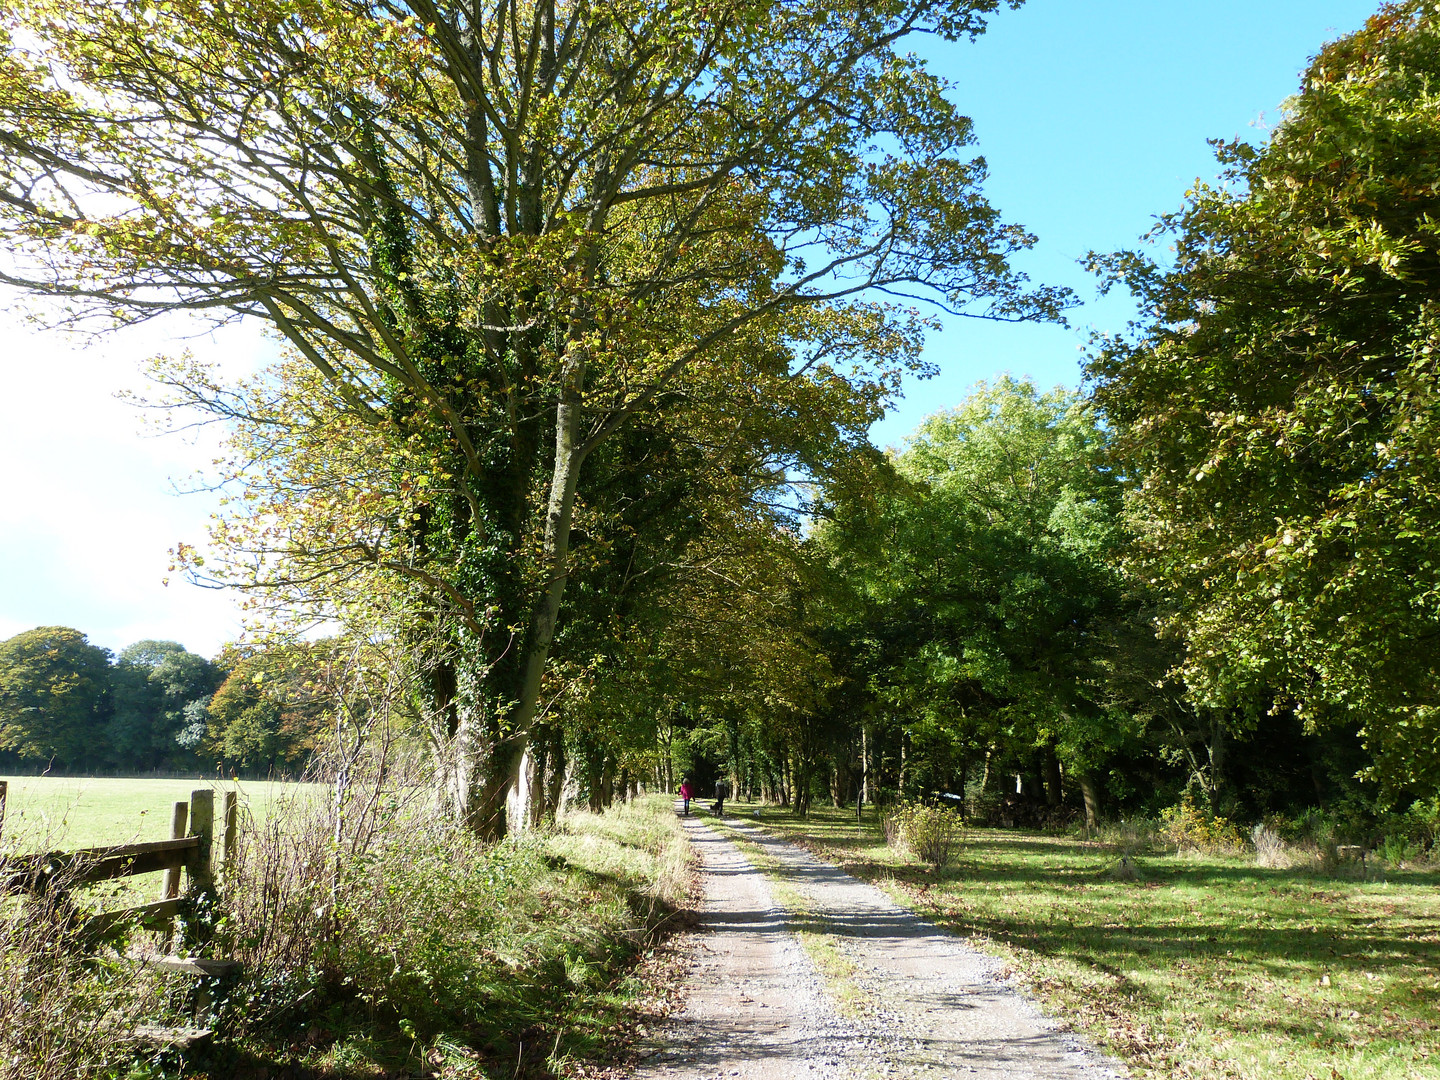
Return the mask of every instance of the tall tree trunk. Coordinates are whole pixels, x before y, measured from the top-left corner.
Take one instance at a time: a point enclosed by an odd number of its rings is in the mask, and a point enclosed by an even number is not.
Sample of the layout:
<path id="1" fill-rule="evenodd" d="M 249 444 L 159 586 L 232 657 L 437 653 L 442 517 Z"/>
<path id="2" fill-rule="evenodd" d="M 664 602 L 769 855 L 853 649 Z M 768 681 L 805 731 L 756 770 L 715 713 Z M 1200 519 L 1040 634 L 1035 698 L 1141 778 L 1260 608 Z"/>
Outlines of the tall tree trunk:
<path id="1" fill-rule="evenodd" d="M 793 804 L 796 814 L 803 818 L 807 816 L 811 800 L 811 776 L 809 763 L 805 754 L 797 749 L 793 762 Z"/>
<path id="2" fill-rule="evenodd" d="M 599 814 L 604 808 L 603 788 L 604 778 L 605 753 L 593 744 L 587 744 L 585 757 L 587 786 L 590 812 Z"/>
<path id="3" fill-rule="evenodd" d="M 1101 793 L 1093 774 L 1088 771 L 1081 771 L 1078 776 L 1084 804 L 1086 823 L 1086 828 L 1094 828 L 1098 825 L 1101 809 Z"/>
<path id="4" fill-rule="evenodd" d="M 1053 741 L 1044 747 L 1042 763 L 1046 802 L 1049 807 L 1058 807 L 1061 803 L 1063 798 L 1061 768 Z"/>
<path id="5" fill-rule="evenodd" d="M 732 719 L 727 725 L 728 761 L 728 777 L 730 785 L 731 799 L 742 798 L 740 754 L 739 722 Z"/>
<path id="6" fill-rule="evenodd" d="M 861 725 L 861 797 L 864 803 L 872 803 L 868 730 L 867 726 Z"/>
<path id="7" fill-rule="evenodd" d="M 537 724 L 533 732 L 531 741 L 532 751 L 528 756 L 527 769 L 527 784 L 530 790 L 536 793 L 545 792 L 549 771 L 551 767 L 550 756 L 551 739 L 549 725 Z M 530 800 L 528 823 L 529 827 L 538 827 L 544 824 L 546 804 L 543 795 Z"/>
<path id="8" fill-rule="evenodd" d="M 899 788 L 902 799 L 907 793 L 906 787 L 908 765 L 907 740 L 907 734 L 903 728 L 900 734 L 900 745 Z"/>
<path id="9" fill-rule="evenodd" d="M 662 743 L 663 753 L 661 759 L 662 778 L 661 782 L 666 795 L 675 793 L 673 749 L 673 727 L 667 720 L 661 722 L 657 729 L 657 733 Z"/>
<path id="10" fill-rule="evenodd" d="M 966 754 L 961 756 L 959 777 L 960 781 L 958 793 L 960 797 L 959 808 L 962 824 L 968 824 L 969 820 L 968 801 L 968 773 L 970 765 L 970 757 Z"/>
<path id="11" fill-rule="evenodd" d="M 548 770 L 548 782 L 545 792 L 544 802 L 545 808 L 544 812 L 545 820 L 554 822 L 562 812 L 561 803 L 569 776 L 564 734 L 563 730 L 557 726 L 551 726 L 551 732 Z"/>
<path id="12" fill-rule="evenodd" d="M 585 375 L 585 359 L 579 345 L 572 345 L 562 366 L 560 400 L 556 408 L 555 455 L 550 483 L 542 557 L 549 580 L 532 614 L 525 646 L 524 675 L 518 700 L 509 716 L 507 727 L 513 734 L 506 740 L 502 763 L 506 766 L 500 789 L 492 793 L 497 803 L 502 799 L 507 811 L 499 820 L 500 835 L 507 828 L 523 829 L 529 820 L 529 807 L 533 795 L 528 780 L 529 735 L 538 707 L 541 686 L 568 577 L 568 554 L 575 496 L 585 451 L 580 440 L 581 398 Z"/>
<path id="13" fill-rule="evenodd" d="M 605 756 L 600 786 L 601 799 L 600 804 L 602 808 L 608 808 L 613 804 L 614 796 L 614 774 L 615 760 L 613 754 L 607 752 Z"/>
<path id="14" fill-rule="evenodd" d="M 1223 782 L 1223 772 L 1226 762 L 1226 733 L 1224 724 L 1217 712 L 1213 718 L 1207 747 L 1208 755 L 1208 782 L 1204 786 L 1213 811 L 1215 807 L 1216 797 Z"/>

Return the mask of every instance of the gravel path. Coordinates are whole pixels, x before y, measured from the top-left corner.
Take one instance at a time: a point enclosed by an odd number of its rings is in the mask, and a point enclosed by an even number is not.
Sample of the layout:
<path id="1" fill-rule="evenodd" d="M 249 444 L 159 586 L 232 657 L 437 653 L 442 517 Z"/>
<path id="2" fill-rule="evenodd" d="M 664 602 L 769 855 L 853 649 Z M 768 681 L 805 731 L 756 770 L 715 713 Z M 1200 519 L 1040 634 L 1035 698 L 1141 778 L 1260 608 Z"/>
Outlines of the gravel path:
<path id="1" fill-rule="evenodd" d="M 1062 1032 L 1026 998 L 998 977 L 999 964 L 892 902 L 884 894 L 790 844 L 731 818 L 725 823 L 759 846 L 790 912 L 776 903 L 769 883 L 732 842 L 692 816 L 685 823 L 702 861 L 705 895 L 699 929 L 692 937 L 693 964 L 685 990 L 686 1005 L 662 1035 L 634 1080 L 713 1080 L 722 1076 L 759 1080 L 965 1077 L 986 1080 L 1114 1080 L 1124 1073 L 1072 1034 Z M 828 982 L 796 939 L 799 931 L 825 960 Z"/>

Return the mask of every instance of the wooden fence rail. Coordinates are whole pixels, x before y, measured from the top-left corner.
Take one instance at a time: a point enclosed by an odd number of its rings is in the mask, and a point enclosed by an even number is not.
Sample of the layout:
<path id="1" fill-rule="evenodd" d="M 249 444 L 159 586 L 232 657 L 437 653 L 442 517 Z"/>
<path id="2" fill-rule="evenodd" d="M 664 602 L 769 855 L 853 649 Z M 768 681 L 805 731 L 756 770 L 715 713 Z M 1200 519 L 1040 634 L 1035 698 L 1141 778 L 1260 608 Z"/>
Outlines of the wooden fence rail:
<path id="1" fill-rule="evenodd" d="M 165 935 L 167 946 L 173 934 L 174 920 L 182 908 L 181 871 L 185 871 L 189 899 L 215 892 L 217 876 L 214 865 L 217 852 L 226 866 L 234 862 L 238 844 L 238 803 L 235 791 L 223 792 L 220 839 L 216 845 L 214 791 L 207 789 L 193 791 L 188 802 L 175 802 L 172 818 L 172 839 L 0 858 L 0 895 L 46 892 L 56 887 L 67 889 L 86 884 L 164 871 L 159 901 L 91 916 L 84 925 L 85 933 L 99 936 L 125 921 Z M 4 819 L 6 784 L 0 780 L 0 829 Z"/>
<path id="2" fill-rule="evenodd" d="M 198 853 L 202 842 L 200 836 L 186 836 L 176 839 L 54 852 L 9 858 L 0 864 L 0 889 L 7 893 L 45 891 L 53 881 L 69 887 L 183 867 Z"/>

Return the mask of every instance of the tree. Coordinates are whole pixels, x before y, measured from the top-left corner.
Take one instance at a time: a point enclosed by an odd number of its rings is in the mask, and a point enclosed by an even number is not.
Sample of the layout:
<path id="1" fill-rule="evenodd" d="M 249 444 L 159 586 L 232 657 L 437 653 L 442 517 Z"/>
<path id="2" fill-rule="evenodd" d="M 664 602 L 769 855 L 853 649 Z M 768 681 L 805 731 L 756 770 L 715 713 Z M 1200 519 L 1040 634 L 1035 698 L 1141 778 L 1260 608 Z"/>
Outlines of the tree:
<path id="1" fill-rule="evenodd" d="M 177 642 L 145 640 L 125 647 L 116 658 L 112 675 L 114 686 L 112 715 L 107 729 L 114 762 L 123 769 L 149 770 L 161 767 L 175 759 L 182 745 L 176 741 L 187 725 L 187 711 L 194 702 L 204 703 L 217 690 L 221 674 L 210 661 L 189 652 Z"/>
<path id="2" fill-rule="evenodd" d="M 180 734 L 219 765 L 263 775 L 285 767 L 301 767 L 322 742 L 330 726 L 331 714 L 340 689 L 335 685 L 332 666 L 334 642 L 323 641 L 298 645 L 273 646 L 265 649 L 230 650 L 222 659 L 229 672 L 203 710 L 187 707 L 182 718 L 192 725 L 204 723 L 204 734 L 183 728 Z"/>
<path id="3" fill-rule="evenodd" d="M 1388 4 L 1359 31 L 1322 49 L 1267 145 L 1222 144 L 1226 185 L 1196 187 L 1182 210 L 1163 219 L 1156 233 L 1174 240 L 1175 260 L 1168 268 L 1134 253 L 1098 260 L 1103 271 L 1135 292 L 1145 317 L 1131 338 L 1103 340 L 1090 366 L 1098 401 L 1116 432 L 1119 460 L 1133 481 L 1128 512 L 1138 535 L 1133 567 L 1163 598 L 1162 627 L 1184 645 L 1179 668 L 1193 703 L 1263 722 L 1296 708 L 1308 727 L 1359 725 L 1375 758 L 1374 774 L 1395 785 L 1440 783 L 1440 476 L 1440 366 L 1440 248 L 1433 223 L 1440 139 L 1440 16 L 1431 3 Z"/>
<path id="4" fill-rule="evenodd" d="M 1118 478 L 1106 467 L 1107 433 L 1085 400 L 1072 391 L 1039 392 L 1032 384 L 1005 378 L 979 387 L 958 408 L 926 418 L 902 453 L 872 469 L 878 480 L 840 488 L 816 540 L 850 585 L 851 677 L 868 680 L 880 714 L 901 718 L 897 735 L 905 744 L 906 765 L 900 786 L 912 791 L 962 785 L 969 762 L 1000 753 L 1021 772 L 1040 774 L 1049 802 L 1059 803 L 1061 762 L 1081 781 L 1092 816 L 1098 793 L 1093 774 L 1123 737 L 1123 723 L 1106 707 L 1104 624 L 1124 611 L 1120 580 L 1111 560 L 1120 542 Z"/>
<path id="5" fill-rule="evenodd" d="M 279 755 L 280 703 L 243 668 L 231 674 L 216 692 L 208 707 L 208 714 L 215 733 L 211 741 L 211 753 L 218 761 L 231 763 L 242 769 L 263 772 L 273 768 Z"/>
<path id="6" fill-rule="evenodd" d="M 718 432 L 705 411 L 690 413 L 689 438 L 676 448 L 691 460 L 686 469 L 653 474 L 648 468 L 618 470 L 606 494 L 625 510 L 607 527 L 587 531 L 581 550 L 591 555 L 577 567 L 574 600 L 557 644 L 553 684 L 545 693 L 567 728 L 594 806 L 607 803 L 608 777 L 652 775 L 667 788 L 699 755 L 705 767 L 735 767 L 735 724 L 761 720 L 779 729 L 807 710 L 817 678 L 823 682 L 825 662 L 808 637 L 800 611 L 808 587 L 785 465 L 795 455 L 808 463 L 843 450 L 837 427 L 862 440 L 870 409 L 862 407 L 840 426 L 834 404 L 794 413 L 762 398 L 751 408 L 731 406 L 731 421 Z M 734 438 L 734 417 L 750 411 L 746 438 Z M 647 460 L 659 452 L 650 431 L 644 440 Z M 615 445 L 628 445 L 644 430 L 634 428 Z"/>
<path id="7" fill-rule="evenodd" d="M 84 633 L 65 627 L 39 627 L 0 642 L 0 750 L 12 752 L 22 759 L 51 759 L 70 769 L 99 763 L 105 756 L 104 728 L 110 687 L 109 652 L 89 644 Z"/>
<path id="8" fill-rule="evenodd" d="M 404 631 L 431 641 L 429 708 L 456 750 L 449 790 L 454 811 L 488 836 L 523 816 L 525 754 L 572 564 L 570 538 L 586 459 L 634 417 L 663 411 L 686 373 L 724 374 L 782 346 L 786 363 L 836 379 L 856 360 L 890 366 L 901 312 L 854 301 L 862 290 L 929 296 L 954 310 L 1006 319 L 1055 315 L 1064 295 L 1028 288 L 1005 258 L 1032 238 L 1000 221 L 978 192 L 985 164 L 964 156 L 971 125 L 945 100 L 943 85 L 898 45 L 914 33 L 973 39 L 1002 0 L 771 4 L 750 0 L 463 5 L 424 0 L 262 0 L 241 10 L 198 0 L 117 6 L 106 0 L 11 0 L 6 13 L 0 184 L 8 262 L 0 279 L 130 323 L 176 308 L 263 320 L 308 364 L 322 429 L 368 462 L 387 497 L 348 507 L 366 519 L 334 542 L 308 543 L 324 530 L 297 528 L 298 547 L 277 551 L 273 540 L 296 523 L 260 531 L 285 566 L 276 583 L 335 589 L 369 566 L 394 580 L 361 590 L 403 601 Z M 224 415 L 244 414 L 247 404 L 191 372 L 176 377 L 183 393 Z M 345 493 L 322 483 L 317 499 L 344 502 Z"/>

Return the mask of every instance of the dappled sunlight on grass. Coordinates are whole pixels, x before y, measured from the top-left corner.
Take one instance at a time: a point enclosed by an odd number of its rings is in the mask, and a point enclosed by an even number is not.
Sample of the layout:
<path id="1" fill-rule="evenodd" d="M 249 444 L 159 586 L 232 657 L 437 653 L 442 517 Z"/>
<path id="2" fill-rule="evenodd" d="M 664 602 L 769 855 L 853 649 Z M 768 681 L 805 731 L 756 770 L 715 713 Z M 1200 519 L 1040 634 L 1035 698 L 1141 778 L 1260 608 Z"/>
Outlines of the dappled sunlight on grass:
<path id="1" fill-rule="evenodd" d="M 1111 878 L 1120 851 L 1095 842 L 1010 830 L 969 830 L 953 864 L 937 872 L 887 848 L 871 810 L 858 828 L 853 810 L 814 809 L 806 822 L 775 808 L 763 808 L 759 823 L 806 844 L 858 876 L 888 887 L 897 899 L 1007 960 L 1053 1010 L 1119 1053 L 1144 1073 L 1155 1076 L 1401 1080 L 1440 1072 L 1440 873 L 1400 872 L 1364 880 L 1258 867 L 1248 858 L 1139 853 L 1134 882 Z M 750 817 L 755 808 L 739 804 L 736 814 Z"/>

